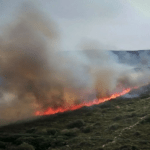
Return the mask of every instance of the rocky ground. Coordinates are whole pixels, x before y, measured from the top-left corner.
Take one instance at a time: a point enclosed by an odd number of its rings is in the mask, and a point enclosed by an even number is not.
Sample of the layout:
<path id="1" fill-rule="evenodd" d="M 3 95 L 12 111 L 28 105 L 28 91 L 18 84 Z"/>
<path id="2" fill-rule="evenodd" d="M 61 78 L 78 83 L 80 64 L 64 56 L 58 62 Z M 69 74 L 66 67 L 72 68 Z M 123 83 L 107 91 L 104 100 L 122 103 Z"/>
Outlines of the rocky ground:
<path id="1" fill-rule="evenodd" d="M 75 111 L 67 112 L 61 114 L 57 114 L 49 116 L 45 116 L 33 121 L 31 121 L 4 126 L 0 128 L 0 150 L 64 150 L 150 150 L 150 99 L 147 95 L 137 98 L 131 99 L 124 98 L 120 98 L 109 101 L 102 104 L 90 107 L 85 107 Z"/>

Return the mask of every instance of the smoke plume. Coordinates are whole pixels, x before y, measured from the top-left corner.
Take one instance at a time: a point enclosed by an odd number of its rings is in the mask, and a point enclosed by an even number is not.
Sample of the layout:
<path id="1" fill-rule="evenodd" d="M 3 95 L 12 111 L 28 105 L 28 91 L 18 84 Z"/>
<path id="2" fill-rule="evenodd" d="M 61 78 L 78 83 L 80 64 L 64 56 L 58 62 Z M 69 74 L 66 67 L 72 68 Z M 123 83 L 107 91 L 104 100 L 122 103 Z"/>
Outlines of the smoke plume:
<path id="1" fill-rule="evenodd" d="M 133 82 L 134 77 L 131 77 L 131 74 L 124 74 L 125 71 L 134 68 L 127 65 L 119 64 L 116 56 L 110 52 L 106 51 L 89 52 L 89 50 L 72 52 L 70 55 L 59 53 L 60 43 L 59 33 L 54 22 L 50 20 L 39 11 L 33 7 L 26 7 L 27 11 L 24 11 L 24 4 L 22 10 L 19 14 L 16 20 L 4 28 L 0 38 L 0 115 L 1 122 L 5 123 L 22 119 L 33 117 L 36 110 L 45 110 L 49 107 L 55 109 L 59 107 L 63 107 L 84 101 L 89 99 L 90 95 L 93 94 L 98 98 L 107 96 L 124 88 L 129 86 L 131 87 L 137 85 L 139 77 Z M 143 84 L 143 75 L 140 79 Z"/>

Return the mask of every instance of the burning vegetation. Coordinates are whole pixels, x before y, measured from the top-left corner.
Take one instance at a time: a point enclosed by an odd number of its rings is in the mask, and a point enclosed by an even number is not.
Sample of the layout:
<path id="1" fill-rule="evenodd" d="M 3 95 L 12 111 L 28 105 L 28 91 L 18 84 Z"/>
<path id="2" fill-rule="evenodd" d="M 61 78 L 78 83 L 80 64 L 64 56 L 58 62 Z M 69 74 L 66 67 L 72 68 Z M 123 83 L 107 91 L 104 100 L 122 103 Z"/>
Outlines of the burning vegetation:
<path id="1" fill-rule="evenodd" d="M 62 112 L 73 110 L 75 110 L 85 106 L 89 106 L 88 107 L 90 106 L 99 104 L 109 100 L 114 99 L 121 96 L 126 94 L 132 90 L 129 88 L 124 90 L 120 93 L 115 93 L 110 96 L 111 97 L 96 99 L 92 101 L 89 102 L 85 102 L 87 101 L 81 103 L 81 104 L 74 105 L 76 104 L 69 106 L 61 107 L 56 109 L 50 108 L 49 108 L 43 112 L 38 111 L 34 114 L 38 116 L 39 115 L 48 115 L 57 113 Z"/>

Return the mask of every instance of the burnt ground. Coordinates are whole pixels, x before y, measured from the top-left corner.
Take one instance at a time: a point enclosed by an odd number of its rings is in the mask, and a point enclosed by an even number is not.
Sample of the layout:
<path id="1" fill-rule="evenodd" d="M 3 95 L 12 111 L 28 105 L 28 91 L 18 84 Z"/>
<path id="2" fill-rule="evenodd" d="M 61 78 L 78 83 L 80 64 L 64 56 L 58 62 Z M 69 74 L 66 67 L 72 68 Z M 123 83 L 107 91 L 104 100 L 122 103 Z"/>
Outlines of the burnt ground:
<path id="1" fill-rule="evenodd" d="M 49 116 L 45 116 L 37 119 L 37 120 L 19 123 L 4 126 L 0 128 L 0 150 L 59 150 L 150 150 L 150 99 L 148 95 L 143 95 L 139 97 L 127 99 L 122 97 L 106 102 L 102 104 L 90 107 L 84 107 L 78 110 L 53 115 Z"/>

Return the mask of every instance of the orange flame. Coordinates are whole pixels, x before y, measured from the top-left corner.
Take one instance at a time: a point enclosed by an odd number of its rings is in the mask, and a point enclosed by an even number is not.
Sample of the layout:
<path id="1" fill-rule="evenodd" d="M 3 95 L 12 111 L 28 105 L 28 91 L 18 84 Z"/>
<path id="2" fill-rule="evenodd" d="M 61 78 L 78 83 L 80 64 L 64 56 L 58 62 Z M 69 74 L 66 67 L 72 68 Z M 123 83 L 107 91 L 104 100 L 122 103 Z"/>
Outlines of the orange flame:
<path id="1" fill-rule="evenodd" d="M 115 93 L 110 96 L 111 97 L 96 99 L 95 100 L 88 102 L 83 102 L 83 103 L 70 106 L 62 107 L 56 109 L 50 108 L 49 108 L 45 111 L 44 112 L 40 111 L 36 111 L 35 114 L 36 116 L 49 115 L 55 114 L 57 113 L 69 111 L 78 109 L 82 107 L 86 106 L 88 107 L 93 105 L 97 105 L 106 101 L 108 101 L 115 98 L 119 97 L 128 93 L 131 91 L 131 88 L 128 88 L 124 90 L 120 93 Z"/>

